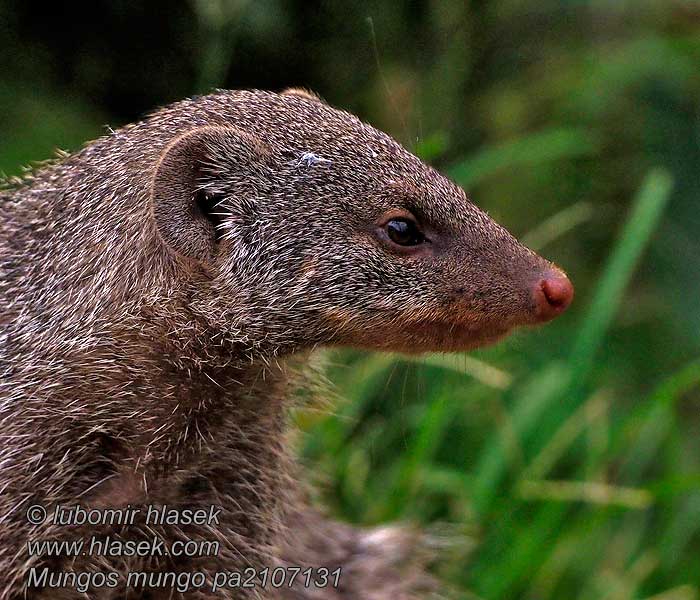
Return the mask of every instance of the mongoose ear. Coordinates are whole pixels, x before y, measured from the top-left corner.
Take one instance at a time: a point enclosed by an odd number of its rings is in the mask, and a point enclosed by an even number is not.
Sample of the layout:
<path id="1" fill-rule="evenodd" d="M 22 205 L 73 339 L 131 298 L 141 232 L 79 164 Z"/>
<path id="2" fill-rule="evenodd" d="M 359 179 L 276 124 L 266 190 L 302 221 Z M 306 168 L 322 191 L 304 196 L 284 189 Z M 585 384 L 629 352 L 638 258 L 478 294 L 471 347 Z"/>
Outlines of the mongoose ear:
<path id="1" fill-rule="evenodd" d="M 177 254 L 207 264 L 214 258 L 221 235 L 220 227 L 226 215 L 220 203 L 228 196 L 250 190 L 255 166 L 264 163 L 270 154 L 265 144 L 251 135 L 233 128 L 205 126 L 178 137 L 165 148 L 156 167 L 151 187 L 151 209 L 159 234 L 167 246 Z"/>
<path id="2" fill-rule="evenodd" d="M 288 95 L 300 97 L 310 100 L 325 104 L 324 100 L 320 96 L 314 92 L 310 90 L 303 88 L 291 87 L 286 89 L 281 92 L 282 95 Z"/>

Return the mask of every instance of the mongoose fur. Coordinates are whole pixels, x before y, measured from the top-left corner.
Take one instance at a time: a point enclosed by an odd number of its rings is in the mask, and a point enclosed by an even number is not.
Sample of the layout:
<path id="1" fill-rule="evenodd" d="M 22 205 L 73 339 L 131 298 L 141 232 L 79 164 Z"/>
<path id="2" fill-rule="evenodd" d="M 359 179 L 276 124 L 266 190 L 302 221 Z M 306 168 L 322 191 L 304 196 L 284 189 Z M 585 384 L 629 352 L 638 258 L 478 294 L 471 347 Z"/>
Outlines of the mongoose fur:
<path id="1" fill-rule="evenodd" d="M 305 505 L 285 442 L 290 375 L 314 348 L 328 344 L 410 352 L 467 350 L 497 340 L 516 326 L 543 322 L 565 309 L 573 290 L 561 271 L 526 248 L 469 201 L 462 190 L 383 133 L 301 90 L 279 94 L 260 91 L 224 91 L 176 103 L 91 143 L 0 191 L 0 598 L 324 598 L 380 600 L 425 597 L 432 585 L 425 576 L 406 571 L 409 534 L 399 529 L 359 530 L 329 521 Z M 85 594 L 73 588 L 24 587 L 31 568 L 55 571 L 202 571 L 210 581 L 214 572 L 283 565 L 344 567 L 339 588 L 225 589 L 212 594 L 209 585 L 183 593 L 167 588 L 100 587 Z M 218 525 L 90 526 L 30 525 L 25 512 L 33 504 L 105 508 L 161 506 L 180 508 L 216 505 L 223 508 Z M 95 534 L 119 539 L 216 540 L 222 545 L 218 556 L 197 558 L 104 556 L 48 557 L 28 555 L 27 540 L 86 538 Z M 422 237 L 405 245 L 392 238 L 414 222 Z"/>

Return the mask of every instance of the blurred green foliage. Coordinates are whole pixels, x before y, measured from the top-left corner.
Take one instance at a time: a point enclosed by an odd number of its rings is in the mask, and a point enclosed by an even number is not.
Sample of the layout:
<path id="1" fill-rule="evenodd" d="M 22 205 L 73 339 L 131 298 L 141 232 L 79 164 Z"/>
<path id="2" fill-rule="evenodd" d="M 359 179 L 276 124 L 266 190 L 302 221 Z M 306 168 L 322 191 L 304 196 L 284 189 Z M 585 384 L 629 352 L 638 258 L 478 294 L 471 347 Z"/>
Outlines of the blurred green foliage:
<path id="1" fill-rule="evenodd" d="M 700 597 L 700 87 L 700 3 L 694 0 L 527 0 L 318 3 L 277 0 L 175 3 L 99 2 L 46 8 L 0 0 L 0 39 L 5 59 L 0 75 L 0 170 L 14 175 L 22 164 L 50 157 L 53 147 L 72 148 L 161 104 L 217 86 L 272 88 L 303 85 L 389 132 L 463 185 L 482 208 L 568 271 L 578 290 L 572 310 L 546 328 L 521 332 L 500 345 L 465 356 L 404 357 L 344 351 L 321 354 L 338 403 L 309 405 L 295 414 L 304 431 L 300 450 L 324 501 L 336 516 L 365 525 L 398 519 L 420 522 L 441 546 L 436 571 L 465 598 L 696 599 Z"/>

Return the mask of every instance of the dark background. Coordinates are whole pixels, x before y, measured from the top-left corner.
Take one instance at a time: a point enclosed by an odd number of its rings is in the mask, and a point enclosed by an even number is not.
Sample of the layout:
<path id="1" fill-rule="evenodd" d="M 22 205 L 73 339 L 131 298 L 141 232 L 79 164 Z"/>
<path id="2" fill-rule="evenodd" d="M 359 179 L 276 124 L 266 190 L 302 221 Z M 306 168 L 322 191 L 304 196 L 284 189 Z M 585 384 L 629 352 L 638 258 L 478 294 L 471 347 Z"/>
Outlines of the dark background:
<path id="1" fill-rule="evenodd" d="M 386 131 L 460 182 L 481 207 L 567 270 L 578 288 L 575 304 L 565 316 L 542 330 L 523 332 L 498 347 L 455 359 L 432 357 L 408 362 L 400 357 L 345 352 L 319 355 L 336 387 L 326 392 L 343 398 L 334 410 L 313 400 L 295 416 L 305 432 L 299 446 L 325 501 L 337 517 L 369 525 L 399 518 L 419 522 L 442 541 L 436 571 L 467 597 L 693 599 L 700 593 L 700 269 L 700 3 L 693 1 L 535 0 L 375 2 L 106 2 L 41 4 L 0 0 L 0 172 L 17 175 L 23 166 L 52 156 L 55 148 L 71 150 L 166 103 L 217 87 L 278 89 L 303 85 Z"/>

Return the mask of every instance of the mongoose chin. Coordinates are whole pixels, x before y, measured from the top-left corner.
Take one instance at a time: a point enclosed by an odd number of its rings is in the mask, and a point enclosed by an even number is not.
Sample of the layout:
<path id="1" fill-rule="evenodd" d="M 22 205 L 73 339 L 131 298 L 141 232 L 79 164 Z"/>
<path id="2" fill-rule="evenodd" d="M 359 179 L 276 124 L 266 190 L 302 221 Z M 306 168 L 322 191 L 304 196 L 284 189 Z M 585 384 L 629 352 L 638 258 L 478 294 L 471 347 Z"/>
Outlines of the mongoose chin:
<path id="1" fill-rule="evenodd" d="M 86 598 L 64 573 L 116 572 L 118 582 L 88 591 L 93 598 L 421 598 L 435 585 L 420 569 L 414 535 L 402 528 L 359 530 L 327 519 L 304 502 L 297 470 L 287 452 L 286 412 L 295 365 L 304 362 L 306 351 L 325 344 L 411 352 L 464 350 L 492 342 L 518 326 L 547 322 L 565 310 L 573 298 L 573 287 L 561 270 L 523 246 L 470 201 L 464 191 L 381 132 L 303 90 L 282 92 L 223 91 L 173 104 L 89 144 L 0 191 L 0 553 L 0 598 Z M 314 589 L 297 582 L 292 589 L 249 588 L 178 590 L 126 585 L 128 572 L 202 572 L 210 583 L 218 573 L 279 566 L 343 568 L 342 587 Z M 72 540 L 96 535 L 122 539 L 217 540 L 221 545 L 215 556 L 48 556 L 27 552 L 28 540 Z M 82 512 L 107 508 L 129 511 L 153 506 L 179 510 L 221 507 L 215 522 L 59 524 L 27 521 L 30 506 L 81 506 Z M 62 573 L 60 584 L 26 587 L 27 578 L 46 569 Z"/>

